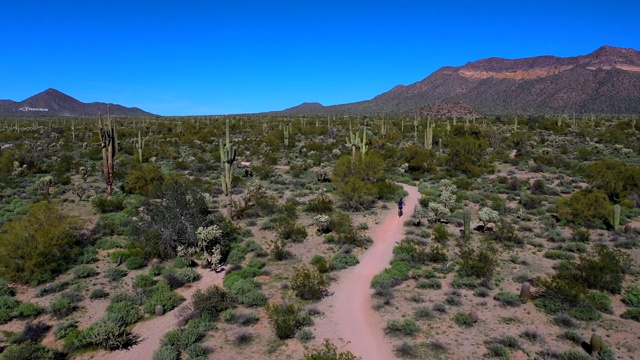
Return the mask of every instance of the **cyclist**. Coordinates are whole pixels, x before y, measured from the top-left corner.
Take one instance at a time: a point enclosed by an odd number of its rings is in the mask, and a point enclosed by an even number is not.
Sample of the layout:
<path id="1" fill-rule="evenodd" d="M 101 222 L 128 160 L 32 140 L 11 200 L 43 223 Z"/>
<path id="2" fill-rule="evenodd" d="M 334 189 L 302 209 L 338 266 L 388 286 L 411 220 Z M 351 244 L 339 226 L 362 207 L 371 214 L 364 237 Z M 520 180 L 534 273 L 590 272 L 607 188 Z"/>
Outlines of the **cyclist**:
<path id="1" fill-rule="evenodd" d="M 403 212 L 403 208 L 405 204 L 403 200 L 403 198 L 400 198 L 398 202 L 398 215 L 399 217 L 402 216 Z"/>

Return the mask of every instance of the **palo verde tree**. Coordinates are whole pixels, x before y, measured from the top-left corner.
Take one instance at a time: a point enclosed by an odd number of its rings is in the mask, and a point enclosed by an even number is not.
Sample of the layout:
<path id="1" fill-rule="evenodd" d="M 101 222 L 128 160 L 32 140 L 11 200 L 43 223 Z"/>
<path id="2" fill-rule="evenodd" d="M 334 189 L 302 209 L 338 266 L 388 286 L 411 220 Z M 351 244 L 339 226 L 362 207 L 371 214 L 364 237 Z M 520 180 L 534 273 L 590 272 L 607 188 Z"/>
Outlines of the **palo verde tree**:
<path id="1" fill-rule="evenodd" d="M 40 202 L 31 205 L 27 214 L 21 217 L 14 218 L 5 224 L 0 232 L 0 276 L 8 280 L 23 283 L 39 284 L 50 280 L 56 275 L 67 269 L 79 255 L 78 233 L 81 228 L 80 219 L 64 214 L 57 203 Z"/>

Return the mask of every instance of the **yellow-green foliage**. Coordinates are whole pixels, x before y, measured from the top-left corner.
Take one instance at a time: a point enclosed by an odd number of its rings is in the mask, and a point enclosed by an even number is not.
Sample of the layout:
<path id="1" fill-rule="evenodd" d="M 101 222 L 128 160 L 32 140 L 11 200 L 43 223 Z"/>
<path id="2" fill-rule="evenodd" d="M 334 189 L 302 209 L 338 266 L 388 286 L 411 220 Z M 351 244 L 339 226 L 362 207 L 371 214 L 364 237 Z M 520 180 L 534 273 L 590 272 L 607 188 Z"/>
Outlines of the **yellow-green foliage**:
<path id="1" fill-rule="evenodd" d="M 597 189 L 580 189 L 568 198 L 559 199 L 556 204 L 556 210 L 560 218 L 569 222 L 594 227 L 602 227 L 605 223 L 610 221 L 612 212 L 612 208 L 606 195 L 601 191 Z"/>
<path id="2" fill-rule="evenodd" d="M 63 214 L 57 203 L 38 202 L 30 206 L 28 214 L 11 220 L 4 225 L 0 234 L 0 276 L 8 280 L 23 283 L 39 283 L 50 280 L 52 276 L 65 270 L 80 254 L 80 250 L 76 243 L 77 239 L 76 233 L 80 228 L 80 219 Z"/>
<path id="3" fill-rule="evenodd" d="M 462 173 L 468 176 L 477 176 L 487 172 L 493 171 L 493 166 L 490 160 L 485 156 L 486 150 L 489 146 L 486 140 L 482 139 L 477 139 L 471 136 L 464 136 L 460 137 L 454 137 L 450 139 L 447 147 L 449 150 L 446 165 L 450 172 L 455 174 Z"/>
<path id="4" fill-rule="evenodd" d="M 601 190 L 613 201 L 622 201 L 628 195 L 640 193 L 640 168 L 629 165 L 622 161 L 611 159 L 607 159 L 591 163 L 586 170 L 586 177 L 589 183 Z"/>
<path id="5" fill-rule="evenodd" d="M 124 187 L 126 192 L 148 196 L 152 194 L 157 184 L 162 184 L 164 177 L 163 173 L 160 167 L 154 164 L 142 164 L 140 165 L 134 165 L 127 177 Z"/>

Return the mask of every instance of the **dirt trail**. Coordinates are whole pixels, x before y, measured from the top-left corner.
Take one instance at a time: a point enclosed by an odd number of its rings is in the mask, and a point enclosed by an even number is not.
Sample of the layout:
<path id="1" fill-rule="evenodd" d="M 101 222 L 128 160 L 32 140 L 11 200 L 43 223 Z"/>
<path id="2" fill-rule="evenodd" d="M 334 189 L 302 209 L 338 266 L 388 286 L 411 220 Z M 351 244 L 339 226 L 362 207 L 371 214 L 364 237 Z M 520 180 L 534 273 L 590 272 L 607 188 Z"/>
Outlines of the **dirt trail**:
<path id="1" fill-rule="evenodd" d="M 161 339 L 165 333 L 176 327 L 178 320 L 175 315 L 177 308 L 162 316 L 154 318 L 150 320 L 137 323 L 132 330 L 132 332 L 141 335 L 141 341 L 130 349 L 111 352 L 107 352 L 93 353 L 89 359 L 102 360 L 135 360 L 152 359 L 154 351 L 160 347 Z M 225 272 L 217 273 L 209 270 L 197 269 L 202 276 L 200 281 L 192 287 L 177 290 L 187 300 L 182 304 L 190 304 L 193 293 L 198 289 L 203 289 L 213 285 L 222 285 L 222 280 Z"/>
<path id="2" fill-rule="evenodd" d="M 392 258 L 392 250 L 396 243 L 403 239 L 403 222 L 411 217 L 415 209 L 419 196 L 418 187 L 401 184 L 409 195 L 405 199 L 405 211 L 402 218 L 397 217 L 397 208 L 393 207 L 385 212 L 381 223 L 372 228 L 373 245 L 365 252 L 358 265 L 342 272 L 339 279 L 330 289 L 334 294 L 324 299 L 318 306 L 326 315 L 322 318 L 316 320 L 316 338 L 320 340 L 327 338 L 339 347 L 348 350 L 365 360 L 387 360 L 396 358 L 392 351 L 391 342 L 385 337 L 380 317 L 372 308 L 370 282 L 374 276 L 388 266 Z M 347 343 L 343 348 L 341 341 Z"/>

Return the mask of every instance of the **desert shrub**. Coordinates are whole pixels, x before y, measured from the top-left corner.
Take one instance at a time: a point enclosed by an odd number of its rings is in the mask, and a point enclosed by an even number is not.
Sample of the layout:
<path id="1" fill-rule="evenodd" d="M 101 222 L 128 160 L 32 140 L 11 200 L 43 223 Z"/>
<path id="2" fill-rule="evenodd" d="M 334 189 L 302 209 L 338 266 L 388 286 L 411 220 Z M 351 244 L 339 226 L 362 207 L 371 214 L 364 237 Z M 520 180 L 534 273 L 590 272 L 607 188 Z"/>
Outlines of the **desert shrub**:
<path id="1" fill-rule="evenodd" d="M 160 347 L 154 351 L 153 356 L 153 360 L 179 360 L 180 358 L 180 353 L 178 350 L 171 346 L 166 345 Z"/>
<path id="2" fill-rule="evenodd" d="M 232 243 L 230 252 L 227 259 L 228 263 L 233 264 L 239 264 L 243 262 L 248 252 L 247 248 L 239 244 L 233 244 Z"/>
<path id="3" fill-rule="evenodd" d="M 125 327 L 121 324 L 115 321 L 105 318 L 101 318 L 85 330 L 84 330 L 87 344 L 95 345 L 106 350 L 112 351 L 122 349 L 126 349 L 136 344 L 139 340 L 139 335 L 133 334 Z"/>
<path id="4" fill-rule="evenodd" d="M 447 242 L 448 238 L 450 235 L 444 225 L 440 223 L 437 223 L 433 228 L 433 240 L 441 244 L 445 244 Z"/>
<path id="5" fill-rule="evenodd" d="M 105 317 L 109 320 L 125 325 L 129 325 L 133 324 L 138 321 L 141 317 L 140 313 L 137 306 L 133 303 L 128 301 L 123 301 L 121 302 L 112 302 L 107 308 L 105 313 Z"/>
<path id="6" fill-rule="evenodd" d="M 580 227 L 577 227 L 573 229 L 572 238 L 572 240 L 579 243 L 588 243 L 590 240 L 590 233 L 588 229 Z"/>
<path id="7" fill-rule="evenodd" d="M 36 297 L 43 297 L 48 295 L 51 294 L 60 292 L 64 290 L 69 286 L 69 282 L 67 281 L 58 281 L 52 283 L 46 284 L 37 288 L 36 291 Z"/>
<path id="8" fill-rule="evenodd" d="M 423 306 L 419 306 L 415 308 L 413 313 L 415 318 L 422 319 L 429 319 L 433 317 L 434 316 L 432 312 L 428 307 Z"/>
<path id="9" fill-rule="evenodd" d="M 143 307 L 145 312 L 150 314 L 154 313 L 157 305 L 162 305 L 165 311 L 166 312 L 170 311 L 177 307 L 184 301 L 184 297 L 172 290 L 170 286 L 165 280 L 161 280 L 146 292 L 147 300 L 144 302 Z"/>
<path id="10" fill-rule="evenodd" d="M 125 267 L 129 270 L 136 270 L 141 268 L 145 266 L 146 265 L 146 261 L 141 257 L 134 256 L 129 258 L 125 261 Z"/>
<path id="11" fill-rule="evenodd" d="M 554 323 L 559 326 L 567 328 L 576 328 L 578 325 L 578 323 L 574 318 L 567 314 L 563 313 L 558 313 L 554 318 Z"/>
<path id="12" fill-rule="evenodd" d="M 485 156 L 486 150 L 489 146 L 488 142 L 483 139 L 468 135 L 462 136 L 454 136 L 449 140 L 448 147 L 449 151 L 446 162 L 446 166 L 449 173 L 454 174 L 463 174 L 469 177 L 474 177 L 490 171 L 493 167 L 489 159 Z"/>
<path id="13" fill-rule="evenodd" d="M 272 303 L 267 305 L 266 308 L 268 316 L 274 328 L 277 337 L 282 340 L 292 338 L 301 326 L 300 321 L 301 315 L 301 311 L 299 307 L 293 304 L 284 302 L 282 303 Z"/>
<path id="14" fill-rule="evenodd" d="M 329 197 L 322 192 L 308 202 L 304 208 L 304 211 L 313 213 L 318 214 L 325 214 L 333 212 L 333 205 Z"/>
<path id="15" fill-rule="evenodd" d="M 230 294 L 222 288 L 214 285 L 203 290 L 198 289 L 193 295 L 192 300 L 193 310 L 200 314 L 208 316 L 215 319 L 224 311 L 235 308 L 237 300 L 234 296 Z"/>
<path id="16" fill-rule="evenodd" d="M 97 289 L 92 290 L 89 296 L 89 299 L 94 300 L 106 298 L 110 295 L 107 291 L 101 288 L 97 288 Z"/>
<path id="17" fill-rule="evenodd" d="M 462 245 L 459 251 L 460 263 L 458 271 L 461 276 L 466 277 L 487 278 L 491 278 L 497 264 L 497 258 L 498 250 L 490 243 L 485 241 L 479 247 L 475 248 L 469 245 Z"/>
<path id="18" fill-rule="evenodd" d="M 31 342 L 27 342 L 22 344 L 14 345 L 7 347 L 1 354 L 3 360 L 59 360 L 64 359 L 64 356 L 56 350 L 39 344 L 35 344 Z"/>
<path id="19" fill-rule="evenodd" d="M 201 276 L 197 271 L 196 269 L 192 268 L 180 268 L 182 269 L 177 269 L 173 274 L 184 284 L 192 283 L 197 281 L 200 280 Z"/>
<path id="20" fill-rule="evenodd" d="M 276 232 L 280 238 L 296 243 L 302 242 L 306 239 L 307 235 L 306 229 L 303 225 L 297 224 L 296 221 L 289 218 L 283 218 L 278 221 L 276 225 Z"/>
<path id="21" fill-rule="evenodd" d="M 332 269 L 337 270 L 344 269 L 348 267 L 357 265 L 359 262 L 358 258 L 354 254 L 340 253 L 334 256 L 331 260 L 330 264 Z"/>
<path id="22" fill-rule="evenodd" d="M 14 298 L 10 296 L 0 296 L 0 310 L 5 310 L 11 313 L 19 306 L 19 301 Z"/>
<path id="23" fill-rule="evenodd" d="M 157 282 L 152 275 L 148 274 L 139 274 L 134 277 L 133 281 L 133 285 L 138 288 L 143 289 L 148 289 L 154 286 Z"/>
<path id="24" fill-rule="evenodd" d="M 298 331 L 295 336 L 298 340 L 302 342 L 306 342 L 311 340 L 315 337 L 312 331 L 308 329 L 304 328 Z"/>
<path id="25" fill-rule="evenodd" d="M 640 286 L 631 286 L 626 289 L 626 290 L 623 297 L 622 298 L 622 302 L 626 304 L 627 306 L 632 307 L 640 307 Z"/>
<path id="26" fill-rule="evenodd" d="M 119 212 L 125 209 L 124 201 L 126 199 L 122 196 L 115 196 L 110 199 L 104 196 L 97 196 L 92 200 L 92 204 L 101 214 Z"/>
<path id="27" fill-rule="evenodd" d="M 63 214 L 58 205 L 54 203 L 41 202 L 30 205 L 28 215 L 12 219 L 2 226 L 0 233 L 0 275 L 5 279 L 22 283 L 38 284 L 46 281 L 63 271 L 78 258 L 80 251 L 77 234 L 80 229 L 80 219 Z"/>
<path id="28" fill-rule="evenodd" d="M 422 289 L 440 289 L 442 288 L 442 284 L 440 280 L 436 278 L 430 278 L 432 279 L 422 280 L 418 282 L 417 281 L 416 287 Z"/>
<path id="29" fill-rule="evenodd" d="M 41 321 L 36 322 L 29 322 L 25 323 L 22 331 L 16 334 L 10 338 L 10 342 L 15 344 L 19 344 L 28 342 L 37 343 L 43 338 L 46 333 L 50 330 L 51 326 Z"/>
<path id="30" fill-rule="evenodd" d="M 620 316 L 624 319 L 629 319 L 634 320 L 640 322 L 640 308 L 631 308 L 633 309 L 628 309 L 623 313 Z"/>
<path id="31" fill-rule="evenodd" d="M 474 295 L 480 297 L 484 298 L 490 296 L 490 291 L 488 288 L 482 287 L 476 287 L 478 288 L 474 289 Z"/>
<path id="32" fill-rule="evenodd" d="M 561 198 L 556 203 L 556 210 L 560 218 L 568 222 L 591 227 L 601 227 L 610 222 L 612 212 L 607 196 L 599 190 L 595 189 L 580 189 L 568 198 Z"/>
<path id="33" fill-rule="evenodd" d="M 77 321 L 73 319 L 69 319 L 71 320 L 66 320 L 59 323 L 58 324 L 54 329 L 54 335 L 56 340 L 64 339 L 68 335 L 73 331 L 78 329 L 77 325 Z"/>
<path id="34" fill-rule="evenodd" d="M 339 352 L 336 346 L 327 339 L 325 339 L 321 347 L 311 349 L 310 351 L 304 354 L 304 360 L 356 360 L 361 359 L 352 353 L 348 351 L 343 352 Z"/>
<path id="35" fill-rule="evenodd" d="M 385 334 L 393 336 L 414 336 L 420 329 L 416 322 L 411 319 L 397 320 L 393 319 L 388 321 L 384 330 Z"/>
<path id="36" fill-rule="evenodd" d="M 521 300 L 518 295 L 510 292 L 499 291 L 494 297 L 494 299 L 498 301 L 502 304 L 506 306 L 515 307 L 517 307 L 521 305 Z"/>
<path id="37" fill-rule="evenodd" d="M 462 327 L 469 327 L 473 326 L 474 322 L 474 320 L 471 315 L 465 312 L 460 311 L 453 315 L 453 321 L 458 325 Z"/>
<path id="38" fill-rule="evenodd" d="M 306 266 L 295 268 L 295 271 L 290 280 L 292 290 L 295 292 L 296 296 L 304 300 L 318 300 L 322 298 L 326 290 L 328 283 L 324 275 Z"/>
<path id="39" fill-rule="evenodd" d="M 31 302 L 22 302 L 16 307 L 14 311 L 14 315 L 19 318 L 35 318 L 45 310 L 39 305 Z"/>
<path id="40" fill-rule="evenodd" d="M 326 258 L 321 255 L 314 255 L 310 262 L 311 265 L 315 266 L 319 273 L 326 273 L 330 271 L 331 270 L 326 259 Z"/>
<path id="41" fill-rule="evenodd" d="M 549 250 L 545 252 L 544 257 L 549 259 L 558 260 L 574 260 L 575 258 L 576 257 L 572 254 L 561 250 Z"/>
<path id="42" fill-rule="evenodd" d="M 380 273 L 374 276 L 371 282 L 371 287 L 375 289 L 378 288 L 390 288 L 398 285 L 409 278 L 409 272 L 412 267 L 410 264 L 405 261 L 395 261 L 391 263 L 391 267 L 386 268 Z"/>
<path id="43" fill-rule="evenodd" d="M 132 234 L 133 224 L 131 217 L 123 213 L 110 213 L 106 214 L 102 214 L 99 218 L 95 226 L 92 231 L 92 234 L 96 237 L 101 237 L 118 235 L 127 236 Z M 114 241 L 109 245 L 109 240 L 101 242 L 101 248 L 110 245 L 115 245 L 120 248 L 120 244 Z"/>
<path id="44" fill-rule="evenodd" d="M 230 245 L 235 239 L 237 235 L 237 228 L 221 214 L 210 214 L 208 205 L 200 189 L 193 183 L 172 179 L 166 181 L 163 186 L 155 188 L 154 195 L 144 200 L 141 205 L 142 210 L 135 227 L 136 239 L 143 249 L 146 257 L 159 257 L 165 259 L 177 257 L 177 249 L 179 245 L 189 248 L 198 248 L 198 242 L 196 231 L 199 227 L 216 224 L 221 232 L 219 237 L 207 243 L 207 251 L 211 251 L 215 245 L 220 245 L 223 261 L 229 253 Z"/>
<path id="45" fill-rule="evenodd" d="M 94 276 L 97 274 L 95 267 L 88 265 L 80 265 L 74 269 L 74 274 L 76 278 L 86 278 Z"/>
<path id="46" fill-rule="evenodd" d="M 123 269 L 117 267 L 113 267 L 108 269 L 105 271 L 105 277 L 111 281 L 116 281 L 121 279 L 122 278 L 127 275 L 127 271 Z"/>
<path id="47" fill-rule="evenodd" d="M 524 240 L 517 234 L 513 225 L 508 221 L 504 219 L 500 219 L 496 224 L 494 231 L 489 233 L 488 237 L 493 240 L 504 245 L 511 246 L 517 245 L 519 246 L 524 244 Z"/>
<path id="48" fill-rule="evenodd" d="M 188 347 L 185 351 L 187 355 L 189 360 L 206 360 L 207 356 L 207 351 L 201 344 L 197 343 Z"/>
<path id="49" fill-rule="evenodd" d="M 15 294 L 15 289 L 14 289 L 8 285 L 8 284 L 4 279 L 0 278 L 0 296 L 14 296 Z"/>
<path id="50" fill-rule="evenodd" d="M 60 319 L 65 317 L 69 315 L 75 311 L 77 307 L 76 302 L 73 297 L 67 294 L 63 294 L 57 298 L 50 303 L 49 308 L 49 313 L 55 317 Z"/>
<path id="51" fill-rule="evenodd" d="M 127 173 L 124 186 L 124 191 L 128 193 L 149 196 L 153 194 L 155 187 L 161 185 L 164 179 L 163 173 L 160 167 L 154 164 L 148 163 L 143 164 L 135 163 Z"/>
<path id="52" fill-rule="evenodd" d="M 606 294 L 598 291 L 589 291 L 585 296 L 585 300 L 593 306 L 597 310 L 601 312 L 608 313 L 612 313 L 611 301 L 610 297 Z"/>
<path id="53" fill-rule="evenodd" d="M 472 290 L 477 288 L 478 287 L 476 278 L 472 277 L 467 277 L 455 276 L 453 281 L 452 283 L 452 287 L 458 289 L 468 289 Z"/>
<path id="54" fill-rule="evenodd" d="M 178 328 L 180 329 L 175 329 L 168 332 L 164 335 L 162 341 L 163 345 L 170 346 L 180 351 L 184 351 L 190 346 L 196 343 L 202 339 L 205 334 L 202 329 L 196 328 Z"/>
<path id="55" fill-rule="evenodd" d="M 610 200 L 615 201 L 619 199 L 623 199 L 629 195 L 637 194 L 640 187 L 640 172 L 637 167 L 620 160 L 612 159 L 604 159 L 592 163 L 587 166 L 586 173 L 586 177 L 590 184 L 604 192 Z"/>

